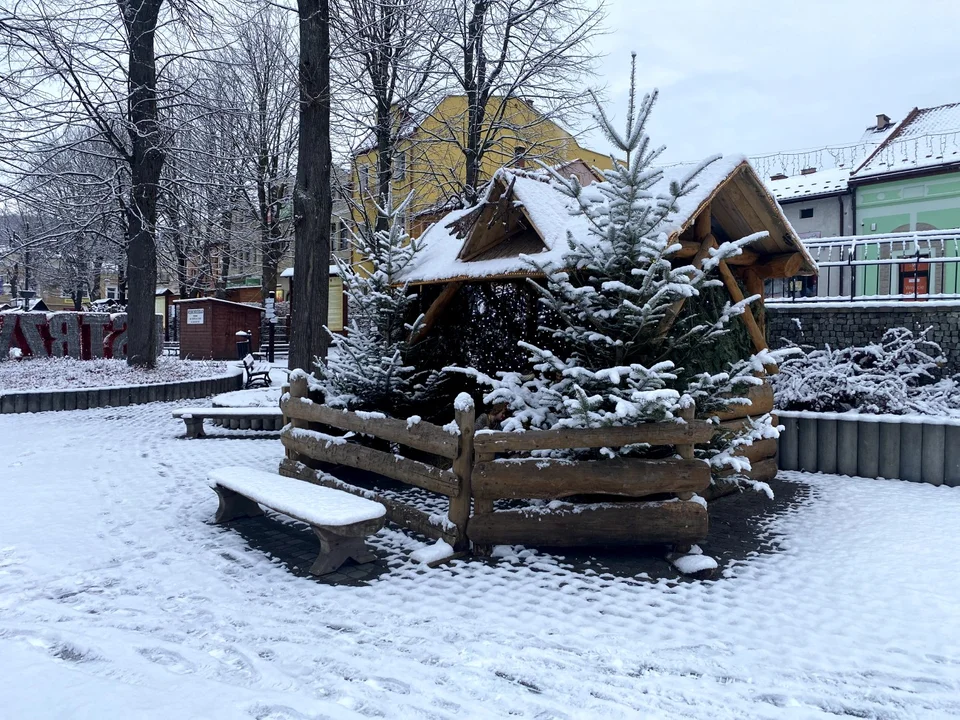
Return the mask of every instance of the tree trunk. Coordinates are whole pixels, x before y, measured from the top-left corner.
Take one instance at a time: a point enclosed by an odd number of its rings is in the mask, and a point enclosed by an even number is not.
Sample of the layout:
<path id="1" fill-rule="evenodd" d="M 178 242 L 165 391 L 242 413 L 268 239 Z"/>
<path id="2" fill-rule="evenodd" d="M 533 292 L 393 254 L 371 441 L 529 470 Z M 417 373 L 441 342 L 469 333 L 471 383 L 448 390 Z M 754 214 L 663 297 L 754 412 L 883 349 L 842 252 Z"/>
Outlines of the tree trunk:
<path id="1" fill-rule="evenodd" d="M 296 184 L 294 194 L 295 246 L 291 335 L 289 368 L 312 369 L 314 357 L 326 357 L 328 337 L 324 328 L 328 311 L 331 213 L 332 209 L 330 127 L 329 22 L 329 0 L 298 0 L 300 39 L 300 59 L 299 66 L 300 100 L 299 148 Z"/>
<path id="2" fill-rule="evenodd" d="M 132 201 L 128 208 L 128 221 L 130 229 L 130 241 L 127 253 L 127 272 L 129 279 L 129 295 L 127 307 L 127 361 L 130 366 L 154 367 L 156 362 L 157 333 L 154 319 L 157 272 L 156 241 L 157 200 L 164 154 L 160 146 L 161 141 L 156 92 L 155 30 L 163 0 L 121 0 L 120 5 L 129 43 L 128 96 L 131 148 L 130 160 Z"/>
<path id="3" fill-rule="evenodd" d="M 101 290 L 103 263 L 104 259 L 102 255 L 98 255 L 94 261 L 94 270 L 90 285 L 89 294 L 91 302 L 93 302 L 101 299 Z"/>

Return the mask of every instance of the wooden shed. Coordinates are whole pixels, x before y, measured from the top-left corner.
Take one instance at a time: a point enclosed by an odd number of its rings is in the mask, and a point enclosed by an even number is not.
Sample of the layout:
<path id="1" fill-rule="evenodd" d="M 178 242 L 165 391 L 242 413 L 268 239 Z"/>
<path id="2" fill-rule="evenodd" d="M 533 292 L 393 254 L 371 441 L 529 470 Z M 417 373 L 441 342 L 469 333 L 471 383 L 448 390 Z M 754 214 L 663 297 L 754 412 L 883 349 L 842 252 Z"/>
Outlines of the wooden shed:
<path id="1" fill-rule="evenodd" d="M 220 360 L 237 359 L 236 332 L 247 331 L 251 333 L 251 346 L 255 351 L 260 345 L 260 327 L 263 310 L 262 306 L 242 304 L 208 297 L 174 301 L 179 309 L 180 359 L 215 359 Z"/>
<path id="2" fill-rule="evenodd" d="M 570 213 L 570 199 L 555 189 L 547 173 L 503 169 L 494 178 L 483 202 L 470 209 L 454 211 L 434 225 L 420 238 L 421 254 L 404 278 L 413 286 L 444 286 L 428 308 L 418 337 L 425 336 L 463 284 L 541 276 L 524 256 L 542 264 L 561 264 L 569 233 L 582 238 L 590 233 L 585 217 Z M 757 235 L 739 255 L 719 263 L 718 273 L 734 302 L 744 299 L 744 292 L 764 297 L 764 280 L 816 274 L 816 264 L 771 195 L 745 157 L 737 156 L 718 158 L 702 172 L 693 191 L 678 200 L 678 209 L 663 230 L 680 249 L 669 257 L 673 264 L 699 266 L 719 244 Z M 666 194 L 671 182 L 680 180 L 692 170 L 690 164 L 665 167 L 662 178 L 649 192 Z M 601 179 L 579 159 L 555 169 L 564 176 L 576 175 L 584 186 Z M 742 316 L 756 351 L 767 347 L 762 318 L 747 312 Z"/>

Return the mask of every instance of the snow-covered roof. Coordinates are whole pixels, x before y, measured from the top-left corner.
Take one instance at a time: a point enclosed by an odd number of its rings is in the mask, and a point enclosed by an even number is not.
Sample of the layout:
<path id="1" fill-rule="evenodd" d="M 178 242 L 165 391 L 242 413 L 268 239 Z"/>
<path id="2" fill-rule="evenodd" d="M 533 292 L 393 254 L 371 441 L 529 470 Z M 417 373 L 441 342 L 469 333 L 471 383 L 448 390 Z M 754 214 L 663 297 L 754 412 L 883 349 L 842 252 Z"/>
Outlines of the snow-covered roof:
<path id="1" fill-rule="evenodd" d="M 544 246 L 540 252 L 525 252 L 542 264 L 549 262 L 560 264 L 568 248 L 567 233 L 579 238 L 591 238 L 587 219 L 581 214 L 571 214 L 572 200 L 557 190 L 544 173 L 500 169 L 489 187 L 484 202 L 488 201 L 498 184 L 501 188 L 513 184 L 513 206 L 522 208 Z M 529 275 L 532 269 L 528 262 L 516 255 L 469 260 L 460 259 L 466 243 L 458 228 L 462 221 L 478 208 L 468 208 L 452 212 L 430 227 L 420 238 L 421 250 L 403 278 L 412 284 L 431 283 L 461 279 L 477 279 Z M 711 199 L 726 180 L 742 169 L 757 178 L 744 156 L 719 157 L 702 171 L 693 190 L 677 201 L 678 209 L 663 226 L 663 232 L 675 238 L 692 223 L 701 207 Z M 767 197 L 770 213 L 776 215 L 782 235 L 757 242 L 766 244 L 758 250 L 765 252 L 801 251 L 808 261 L 806 269 L 811 272 L 816 266 L 805 250 L 767 188 L 757 179 L 757 191 Z M 666 194 L 672 182 L 683 180 L 697 165 L 690 163 L 663 168 L 663 177 L 649 190 L 655 194 Z M 753 228 L 754 232 L 766 228 Z"/>
<path id="2" fill-rule="evenodd" d="M 239 303 L 208 296 L 193 298 L 175 300 L 173 303 L 179 305 L 206 302 L 213 302 L 232 305 L 242 307 L 247 309 L 264 310 L 261 305 L 253 303 Z"/>
<path id="3" fill-rule="evenodd" d="M 902 122 L 898 123 L 879 146 L 850 176 L 854 179 L 945 165 L 960 164 L 960 103 L 954 103 L 925 109 L 914 108 Z"/>
<path id="4" fill-rule="evenodd" d="M 280 278 L 292 278 L 294 275 L 294 269 L 295 268 L 291 267 L 284 270 L 280 273 Z M 339 275 L 339 269 L 337 265 L 331 264 L 328 269 L 329 275 Z"/>
<path id="5" fill-rule="evenodd" d="M 783 202 L 815 196 L 841 194 L 847 191 L 850 172 L 850 168 L 835 168 L 779 179 L 767 179 L 765 183 L 777 200 Z"/>

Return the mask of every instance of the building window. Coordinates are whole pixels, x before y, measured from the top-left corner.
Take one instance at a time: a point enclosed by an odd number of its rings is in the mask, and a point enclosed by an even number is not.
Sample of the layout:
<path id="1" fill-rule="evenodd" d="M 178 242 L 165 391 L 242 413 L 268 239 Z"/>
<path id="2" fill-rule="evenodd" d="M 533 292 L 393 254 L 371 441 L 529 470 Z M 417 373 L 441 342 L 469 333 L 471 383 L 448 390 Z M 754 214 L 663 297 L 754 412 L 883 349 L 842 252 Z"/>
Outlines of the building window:
<path id="1" fill-rule="evenodd" d="M 405 180 L 407 167 L 405 152 L 398 152 L 395 157 L 394 180 L 401 181 Z"/>
<path id="2" fill-rule="evenodd" d="M 117 300 L 117 288 L 109 286 L 105 288 L 105 293 L 106 299 L 111 300 Z"/>
<path id="3" fill-rule="evenodd" d="M 808 219 L 814 216 L 814 208 L 805 208 L 800 210 L 800 219 Z"/>
<path id="4" fill-rule="evenodd" d="M 357 168 L 359 190 L 362 194 L 366 192 L 369 184 L 369 167 L 364 164 L 360 164 Z"/>

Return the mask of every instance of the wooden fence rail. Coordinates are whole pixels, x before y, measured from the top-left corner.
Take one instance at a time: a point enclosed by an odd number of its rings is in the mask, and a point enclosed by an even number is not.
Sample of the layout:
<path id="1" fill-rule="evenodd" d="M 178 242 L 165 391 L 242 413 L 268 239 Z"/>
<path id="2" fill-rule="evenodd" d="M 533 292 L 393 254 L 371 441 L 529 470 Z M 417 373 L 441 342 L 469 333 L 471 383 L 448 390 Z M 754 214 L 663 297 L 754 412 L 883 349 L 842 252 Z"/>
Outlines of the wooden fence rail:
<path id="1" fill-rule="evenodd" d="M 514 543 L 565 546 L 597 544 L 672 543 L 683 546 L 704 539 L 707 529 L 707 508 L 690 498 L 711 486 L 710 466 L 694 457 L 694 444 L 709 442 L 718 426 L 694 419 L 691 407 L 680 420 L 625 427 L 521 432 L 475 431 L 475 409 L 458 399 L 454 428 L 422 421 L 414 423 L 373 414 L 334 409 L 310 400 L 306 379 L 294 377 L 281 405 L 287 423 L 280 436 L 288 455 L 281 465 L 281 473 L 356 493 L 385 503 L 391 521 L 431 537 L 443 538 L 460 550 L 471 546 L 481 554 L 493 544 Z M 447 517 L 428 513 L 398 498 L 351 485 L 315 469 L 317 461 L 365 470 L 449 498 Z M 574 461 L 525 456 L 535 450 L 626 446 L 640 443 L 664 447 L 662 459 L 621 458 Z M 446 468 L 356 442 L 363 435 L 422 451 L 449 462 Z M 542 507 L 495 510 L 494 501 L 555 500 L 578 497 L 591 502 L 568 502 Z"/>

